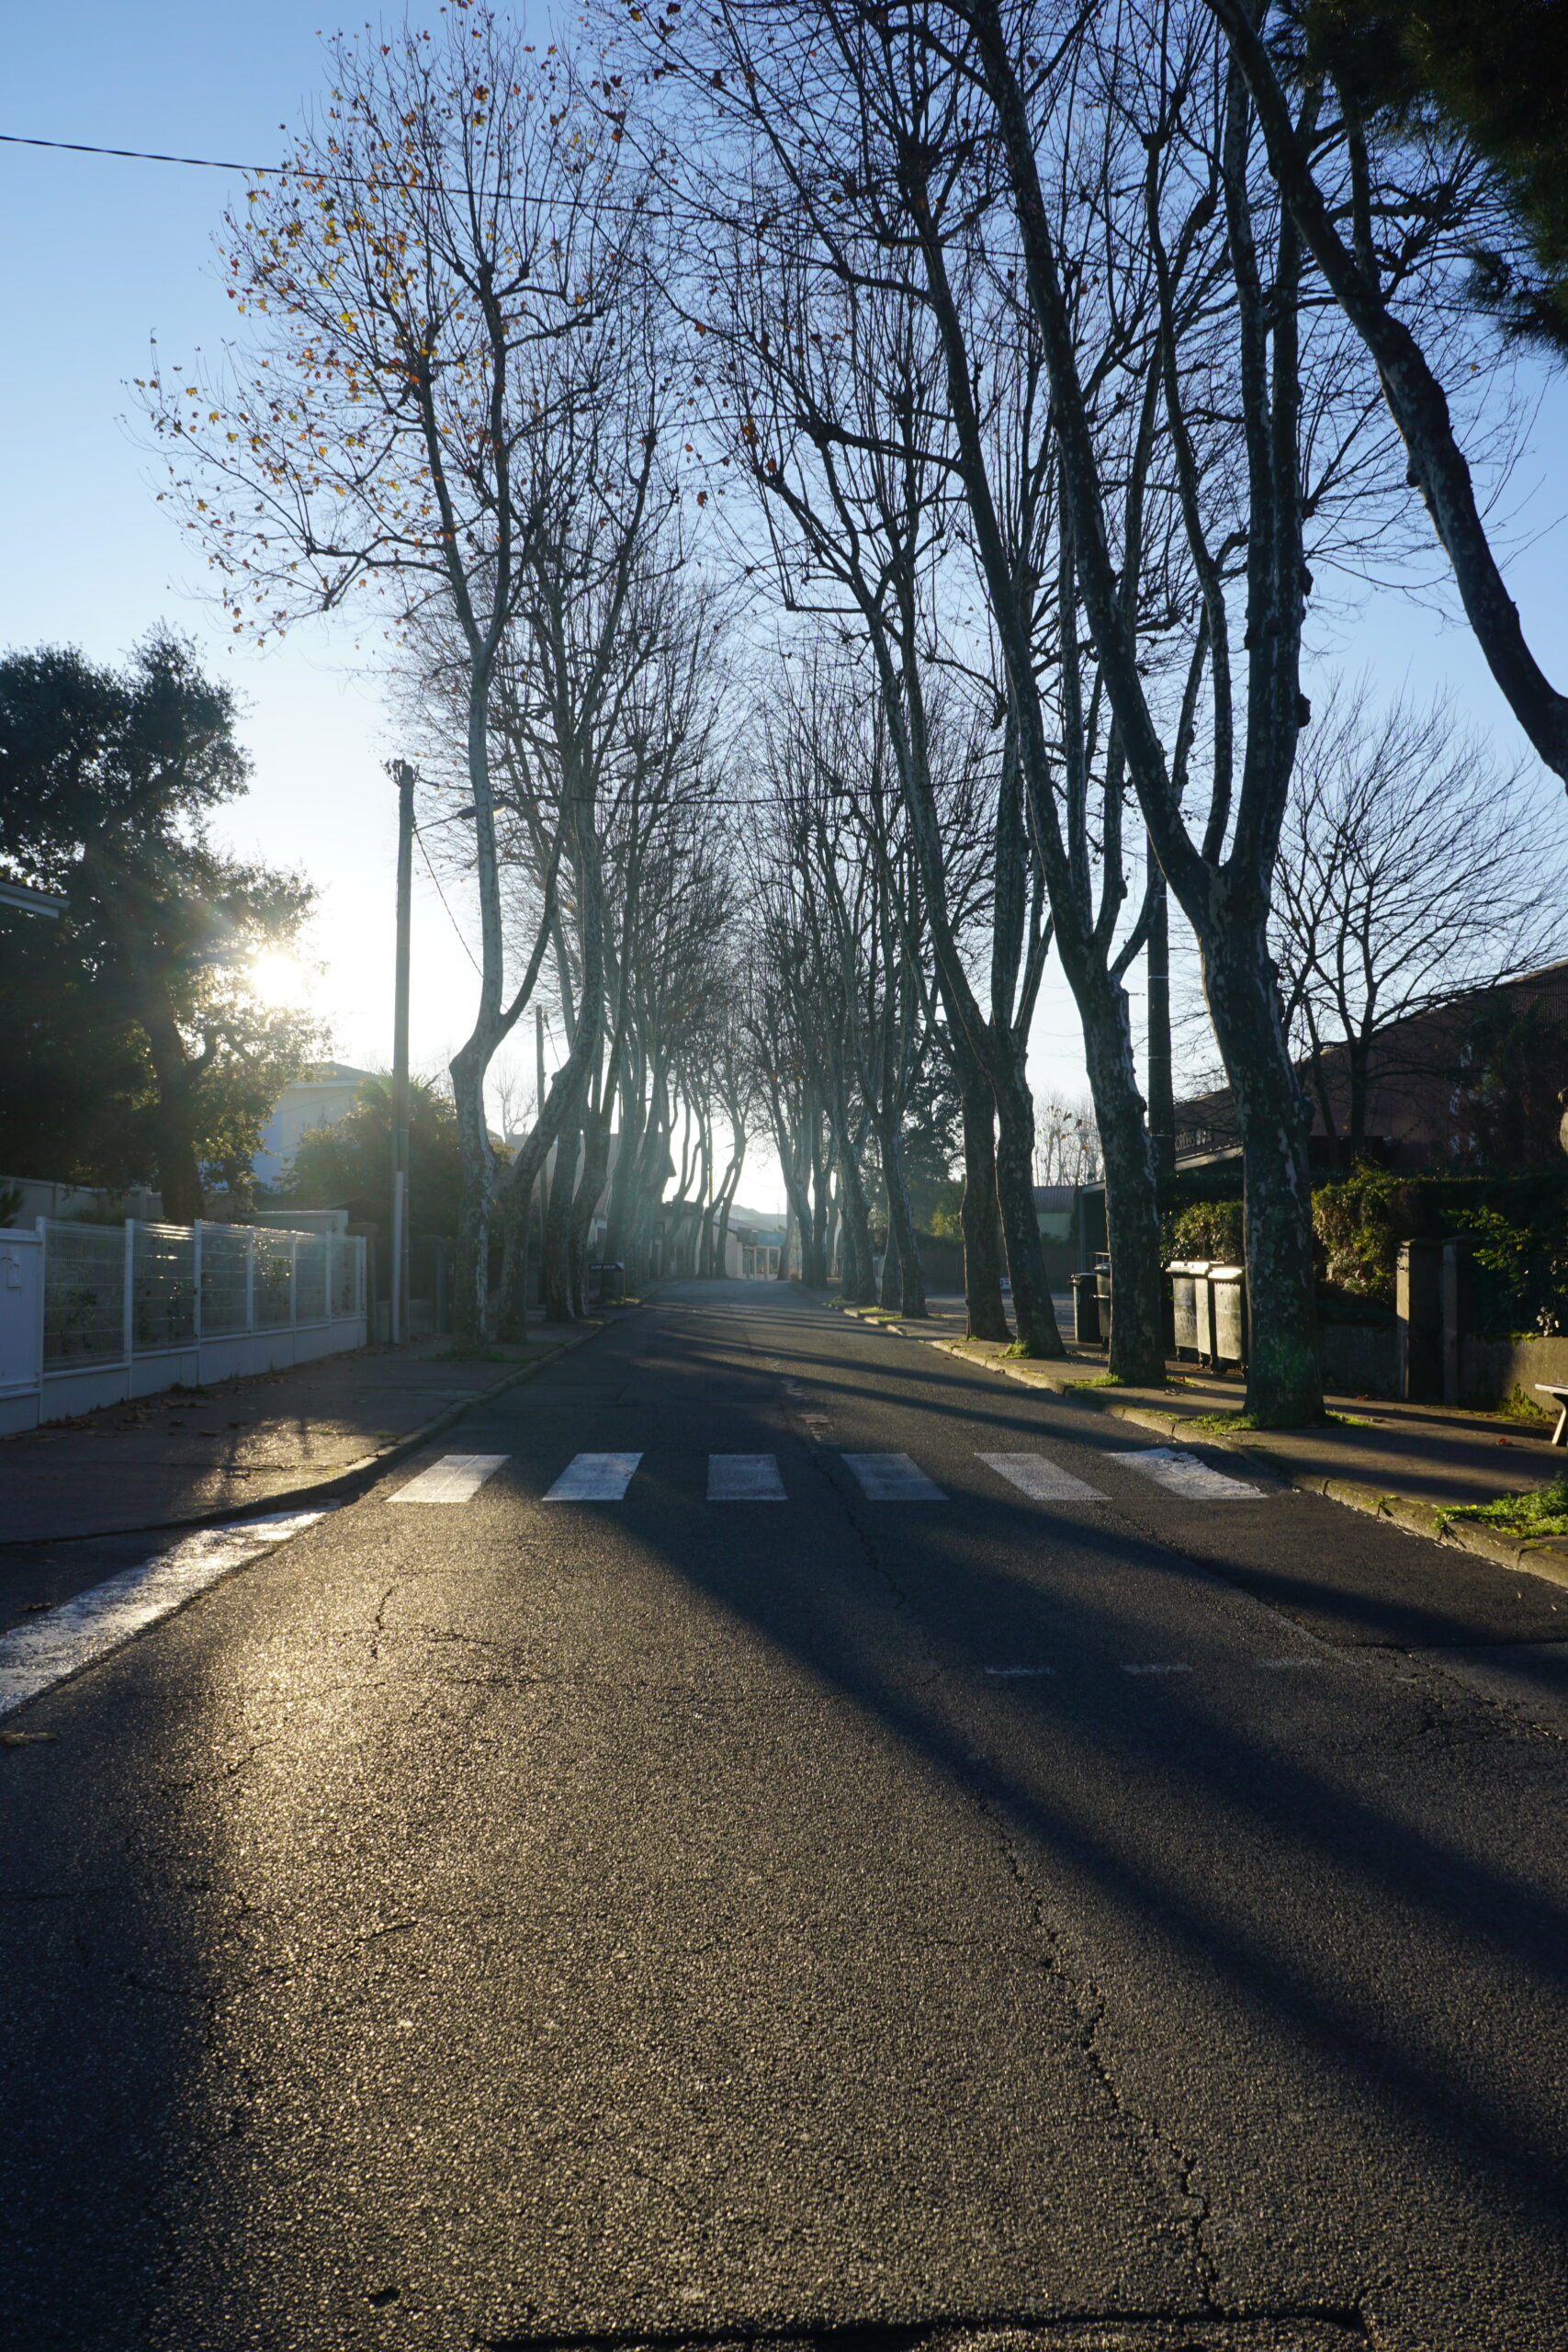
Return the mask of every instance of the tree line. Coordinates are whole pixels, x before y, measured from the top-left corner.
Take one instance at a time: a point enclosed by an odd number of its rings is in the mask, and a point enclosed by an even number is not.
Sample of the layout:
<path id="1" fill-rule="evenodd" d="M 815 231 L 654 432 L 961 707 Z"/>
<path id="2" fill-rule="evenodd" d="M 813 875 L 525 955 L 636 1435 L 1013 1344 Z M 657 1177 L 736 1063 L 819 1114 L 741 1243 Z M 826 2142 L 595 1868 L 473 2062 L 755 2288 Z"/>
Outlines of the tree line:
<path id="1" fill-rule="evenodd" d="M 438 31 L 337 44 L 331 106 L 226 221 L 224 260 L 241 325 L 223 368 L 160 369 L 145 398 L 171 454 L 171 492 L 217 566 L 238 623 L 262 632 L 358 601 L 381 613 L 428 795 L 474 917 L 479 1011 L 451 1070 L 464 1161 L 458 1323 L 468 1340 L 516 1322 L 529 1245 L 528 1205 L 554 1158 L 539 1245 L 547 1299 L 570 1309 L 615 1132 L 611 1250 L 635 1265 L 682 1148 L 703 1197 L 732 1195 L 746 1133 L 767 1124 L 810 1276 L 833 1223 L 852 1294 L 872 1283 L 868 1170 L 886 1197 L 887 1293 L 918 1313 L 920 1278 L 899 1158 L 919 1091 L 942 1083 L 961 1108 L 971 1323 L 1001 1334 L 1000 1232 L 1021 1349 L 1060 1351 L 1032 1195 L 1036 1135 L 1024 1057 L 1045 959 L 1054 955 L 1077 1003 L 1105 1174 L 1117 1377 L 1159 1378 L 1158 1166 L 1133 1046 L 1127 975 L 1180 910 L 1242 1140 L 1254 1337 L 1247 1406 L 1264 1422 L 1320 1411 L 1305 1102 L 1290 1027 L 1333 991 L 1319 958 L 1281 989 L 1280 860 L 1312 715 L 1301 682 L 1311 622 L 1375 567 L 1413 563 L 1435 539 L 1494 677 L 1542 761 L 1568 775 L 1563 708 L 1505 590 L 1468 459 L 1506 416 L 1472 289 L 1480 256 L 1550 311 L 1552 227 L 1456 80 L 1427 76 L 1378 9 L 1127 0 L 1076 10 L 1036 0 L 717 0 L 712 7 L 602 11 L 596 48 L 541 53 L 478 6 L 452 10 Z M 483 1107 L 487 1072 L 542 989 L 557 1003 L 568 1050 L 511 1165 L 496 1163 Z"/>

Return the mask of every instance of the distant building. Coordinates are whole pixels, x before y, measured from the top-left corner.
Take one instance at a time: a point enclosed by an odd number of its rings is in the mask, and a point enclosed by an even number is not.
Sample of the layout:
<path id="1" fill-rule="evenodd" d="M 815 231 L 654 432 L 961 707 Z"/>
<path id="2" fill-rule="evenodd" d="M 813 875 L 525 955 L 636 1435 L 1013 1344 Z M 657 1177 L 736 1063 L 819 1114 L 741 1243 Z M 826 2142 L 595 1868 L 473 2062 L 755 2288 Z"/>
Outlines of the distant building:
<path id="1" fill-rule="evenodd" d="M 352 1109 L 359 1086 L 375 1073 L 337 1062 L 326 1062 L 313 1066 L 304 1076 L 291 1083 L 280 1095 L 263 1133 L 252 1164 L 256 1185 L 274 1192 L 282 1184 L 303 1136 L 311 1129 L 336 1125 Z"/>
<path id="2" fill-rule="evenodd" d="M 785 1237 L 784 1218 L 774 1214 L 756 1212 L 736 1202 L 730 1209 L 723 1272 L 731 1279 L 769 1280 L 776 1277 Z"/>
<path id="3" fill-rule="evenodd" d="M 1502 1166 L 1555 1163 L 1559 1089 L 1568 1088 L 1568 965 L 1566 960 L 1493 987 L 1466 992 L 1388 1026 L 1370 1041 L 1363 1157 L 1402 1173 L 1420 1173 L 1479 1163 Z M 1314 1167 L 1328 1168 L 1348 1160 L 1350 1066 L 1348 1049 L 1340 1043 L 1325 1048 L 1314 1074 L 1310 1062 L 1298 1062 L 1313 1109 L 1309 1148 Z M 1223 1089 L 1176 1104 L 1176 1156 L 1179 1168 L 1194 1170 L 1240 1164 L 1241 1148 L 1232 1092 Z M 1335 1133 L 1325 1120 L 1319 1089 L 1328 1098 Z"/>

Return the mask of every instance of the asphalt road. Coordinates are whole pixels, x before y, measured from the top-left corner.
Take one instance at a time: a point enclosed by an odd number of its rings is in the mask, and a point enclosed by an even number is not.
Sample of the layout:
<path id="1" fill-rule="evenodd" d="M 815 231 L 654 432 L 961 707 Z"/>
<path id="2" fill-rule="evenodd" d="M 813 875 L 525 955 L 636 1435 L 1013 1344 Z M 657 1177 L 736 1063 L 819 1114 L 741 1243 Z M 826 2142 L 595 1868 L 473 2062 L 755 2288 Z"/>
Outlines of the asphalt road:
<path id="1" fill-rule="evenodd" d="M 693 1285 L 666 1295 L 452 1430 L 433 1453 L 505 1457 L 463 1502 L 399 1504 L 420 1463 L 250 1566 L 13 1720 L 54 1739 L 4 1751 L 0 2343 L 107 2352 L 715 2345 L 773 2336 L 869 2352 L 951 2345 L 1243 2352 L 1560 2352 L 1568 2340 L 1564 2078 L 1568 1781 L 1550 1672 L 1568 1595 L 1288 1491 L 1192 1497 L 1158 1482 L 1129 1429 L 754 1285 Z M 544 1499 L 580 1453 L 640 1456 L 619 1500 Z M 713 1455 L 772 1456 L 783 1499 L 709 1500 Z M 879 1498 L 889 1478 L 853 1456 L 907 1456 L 937 1494 Z"/>

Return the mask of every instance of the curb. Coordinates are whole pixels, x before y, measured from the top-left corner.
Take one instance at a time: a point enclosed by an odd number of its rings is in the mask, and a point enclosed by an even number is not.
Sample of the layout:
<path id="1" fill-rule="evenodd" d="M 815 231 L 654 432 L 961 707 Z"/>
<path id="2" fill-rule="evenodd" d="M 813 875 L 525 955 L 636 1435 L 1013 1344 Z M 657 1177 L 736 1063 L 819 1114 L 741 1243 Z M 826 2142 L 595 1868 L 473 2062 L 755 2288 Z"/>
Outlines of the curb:
<path id="1" fill-rule="evenodd" d="M 1187 1442 L 1245 1456 L 1249 1464 L 1278 1486 L 1314 1494 L 1436 1542 L 1467 1550 L 1502 1567 L 1537 1577 L 1568 1589 L 1568 1537 L 1524 1543 L 1471 1522 L 1455 1521 L 1438 1507 L 1412 1497 L 1380 1490 L 1353 1480 L 1312 1471 L 1293 1471 L 1268 1450 L 1248 1445 L 1244 1439 L 1206 1431 L 1188 1437 Z M 993 1370 L 1032 1388 L 1047 1390 L 1060 1399 L 1174 1440 L 1191 1430 L 1191 1418 L 1104 1397 L 1062 1375 L 1054 1374 L 1036 1360 L 1006 1361 L 976 1352 L 964 1342 L 918 1334 L 884 1323 L 854 1307 L 838 1309 L 872 1329 L 915 1340 L 978 1368 Z"/>
<path id="2" fill-rule="evenodd" d="M 362 1458 L 325 1479 L 198 1513 L 66 1534 L 0 1540 L 0 1553 L 69 1543 L 86 1543 L 127 1535 L 220 1526 L 248 1520 L 261 1513 L 307 1509 L 314 1503 L 352 1499 L 373 1485 L 377 1478 L 457 1421 L 475 1406 L 523 1384 L 569 1351 L 568 1342 L 554 1343 L 547 1353 L 434 1415 L 384 1449 Z M 597 1336 L 595 1331 L 569 1345 L 579 1346 Z"/>

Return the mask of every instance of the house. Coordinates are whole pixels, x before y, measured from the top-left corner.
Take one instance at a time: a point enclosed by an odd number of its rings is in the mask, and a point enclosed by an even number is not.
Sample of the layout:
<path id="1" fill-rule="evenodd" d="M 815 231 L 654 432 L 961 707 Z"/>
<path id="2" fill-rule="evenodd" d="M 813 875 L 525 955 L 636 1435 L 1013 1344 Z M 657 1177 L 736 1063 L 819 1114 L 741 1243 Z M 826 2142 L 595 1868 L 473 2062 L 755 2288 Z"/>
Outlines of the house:
<path id="1" fill-rule="evenodd" d="M 282 1183 L 302 1136 L 310 1129 L 334 1125 L 345 1116 L 354 1104 L 359 1086 L 375 1073 L 337 1062 L 316 1064 L 281 1093 L 263 1131 L 252 1165 L 256 1184 L 271 1192 Z"/>
<path id="2" fill-rule="evenodd" d="M 1491 987 L 1464 992 L 1388 1026 L 1369 1042 L 1365 1070 L 1364 1157 L 1402 1173 L 1433 1171 L 1470 1164 L 1515 1168 L 1554 1163 L 1559 1158 L 1560 1091 L 1568 1087 L 1568 960 Z M 1316 1064 L 1297 1062 L 1313 1108 L 1309 1149 L 1314 1169 L 1348 1164 L 1352 1061 L 1348 1046 L 1325 1046 Z M 1176 1159 L 1185 1171 L 1239 1167 L 1241 1153 L 1232 1093 L 1223 1088 L 1176 1105 Z"/>
<path id="3" fill-rule="evenodd" d="M 750 1210 L 737 1203 L 730 1208 L 723 1273 L 730 1278 L 748 1280 L 767 1280 L 776 1278 L 785 1237 L 784 1218 L 777 1215 Z"/>

